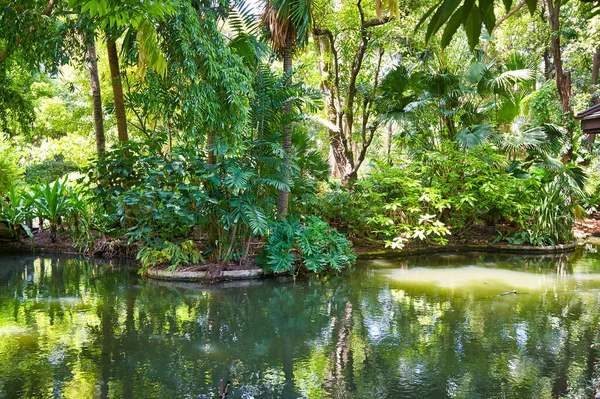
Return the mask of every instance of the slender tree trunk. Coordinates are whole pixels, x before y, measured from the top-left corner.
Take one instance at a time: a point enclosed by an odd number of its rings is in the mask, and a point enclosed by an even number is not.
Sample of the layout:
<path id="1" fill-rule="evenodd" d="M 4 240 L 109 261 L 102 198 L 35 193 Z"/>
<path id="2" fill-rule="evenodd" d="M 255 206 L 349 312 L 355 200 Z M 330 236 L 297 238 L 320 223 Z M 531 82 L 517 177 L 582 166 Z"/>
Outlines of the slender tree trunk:
<path id="1" fill-rule="evenodd" d="M 389 162 L 391 163 L 391 152 L 393 136 L 393 127 L 391 123 L 387 126 L 386 151 L 386 153 L 388 161 Z"/>
<path id="2" fill-rule="evenodd" d="M 93 112 L 94 125 L 97 153 L 99 157 L 104 153 L 106 148 L 105 135 L 103 121 L 103 114 L 100 85 L 98 69 L 94 34 L 85 35 L 87 42 L 86 63 L 89 71 L 90 79 L 90 85 L 92 94 Z"/>
<path id="3" fill-rule="evenodd" d="M 355 133 L 355 102 L 358 92 L 357 83 L 371 38 L 369 29 L 376 26 L 384 25 L 390 21 L 390 17 L 379 19 L 366 19 L 362 7 L 361 0 L 356 3 L 360 18 L 360 27 L 361 39 L 351 64 L 348 83 L 343 94 L 340 82 L 341 73 L 338 60 L 338 51 L 333 33 L 326 29 L 315 28 L 313 32 L 317 36 L 323 36 L 328 39 L 333 61 L 333 84 L 326 82 L 329 87 L 327 91 L 329 104 L 329 120 L 336 128 L 330 128 L 328 132 L 332 153 L 342 177 L 342 183 L 346 185 L 350 184 L 357 179 L 357 172 L 365 158 L 366 153 L 372 142 L 376 128 L 367 127 L 368 116 L 366 122 L 363 117 L 361 139 L 359 143 L 354 139 Z M 383 53 L 380 49 L 376 78 L 376 83 Z M 364 110 L 370 114 L 373 99 Z M 329 79 L 327 74 L 321 74 L 325 79 Z"/>
<path id="4" fill-rule="evenodd" d="M 215 139 L 215 135 L 213 131 L 209 130 L 207 134 L 206 145 L 206 149 L 208 156 L 208 162 L 211 166 L 216 164 Z"/>
<path id="5" fill-rule="evenodd" d="M 546 80 L 552 79 L 553 78 L 552 67 L 550 60 L 550 53 L 548 49 L 545 49 L 544 54 L 543 52 L 544 70 L 544 76 Z"/>
<path id="6" fill-rule="evenodd" d="M 118 133 L 118 137 L 121 142 L 128 141 L 127 123 L 124 102 L 123 90 L 117 50 L 115 41 L 108 35 L 106 42 L 107 44 L 107 50 L 114 97 L 114 102 Z"/>
<path id="7" fill-rule="evenodd" d="M 57 238 L 57 227 L 55 223 L 51 223 L 50 226 L 50 234 L 51 242 L 54 243 L 56 242 Z"/>
<path id="8" fill-rule="evenodd" d="M 219 222 L 219 217 L 216 211 L 209 211 L 209 217 L 211 222 L 207 231 L 208 240 L 213 243 L 219 241 L 219 234 L 221 230 Z M 205 146 L 207 155 L 207 163 L 210 165 L 216 165 L 217 162 L 215 150 L 215 134 L 213 130 L 209 130 L 207 133 Z M 206 190 L 212 195 L 216 195 L 216 187 L 208 179 L 204 184 Z M 222 258 L 220 252 L 216 258 L 219 262 Z"/>
<path id="9" fill-rule="evenodd" d="M 592 89 L 592 93 L 595 93 L 597 91 L 597 87 L 600 69 L 600 47 L 597 47 L 594 54 L 593 59 L 592 70 L 591 83 L 594 87 Z M 594 102 L 598 103 L 598 99 Z"/>
<path id="10" fill-rule="evenodd" d="M 282 148 L 286 156 L 282 163 L 284 176 L 289 177 L 289 159 L 291 152 L 292 133 L 290 124 L 286 123 L 283 128 Z M 292 69 L 292 63 L 293 39 L 290 33 L 286 39 L 286 43 L 284 51 L 284 58 L 283 71 L 286 75 L 290 73 Z M 278 215 L 280 218 L 284 218 L 288 215 L 289 195 L 289 190 L 279 190 L 278 207 Z M 284 117 L 291 115 L 291 104 L 287 101 L 283 106 Z M 291 78 L 288 78 L 286 84 L 291 84 Z"/>
<path id="11" fill-rule="evenodd" d="M 335 90 L 332 84 L 328 78 L 332 69 L 331 63 L 325 59 L 324 54 L 327 54 L 329 45 L 328 39 L 322 31 L 320 35 L 315 32 L 315 47 L 319 62 L 319 71 L 321 78 L 320 87 L 322 92 L 327 94 L 328 101 L 324 101 L 325 110 L 329 120 L 332 124 L 337 126 L 337 112 L 335 104 L 336 97 L 334 91 Z M 340 177 L 340 172 L 336 158 L 334 154 L 334 148 L 330 141 L 330 145 L 328 159 L 330 175 L 331 177 L 336 178 Z"/>
<path id="12" fill-rule="evenodd" d="M 594 53 L 592 66 L 591 85 L 592 85 L 591 94 L 594 104 L 600 103 L 600 97 L 598 97 L 597 92 L 598 79 L 600 70 L 600 47 L 597 47 Z M 588 134 L 588 146 L 591 151 L 595 140 L 596 134 Z"/>
<path id="13" fill-rule="evenodd" d="M 330 177 L 335 178 L 339 178 L 341 175 L 334 155 L 334 151 L 333 147 L 330 142 L 329 149 L 328 161 Z"/>
<path id="14" fill-rule="evenodd" d="M 561 102 L 563 116 L 562 120 L 567 130 L 567 140 L 569 140 L 570 146 L 568 153 L 563 155 L 562 160 L 564 164 L 572 161 L 573 129 L 571 102 L 571 77 L 569 72 L 564 72 L 563 68 L 560 35 L 560 12 L 561 0 L 547 0 L 549 21 L 551 32 L 551 47 L 553 59 L 554 71 L 554 75 Z"/>

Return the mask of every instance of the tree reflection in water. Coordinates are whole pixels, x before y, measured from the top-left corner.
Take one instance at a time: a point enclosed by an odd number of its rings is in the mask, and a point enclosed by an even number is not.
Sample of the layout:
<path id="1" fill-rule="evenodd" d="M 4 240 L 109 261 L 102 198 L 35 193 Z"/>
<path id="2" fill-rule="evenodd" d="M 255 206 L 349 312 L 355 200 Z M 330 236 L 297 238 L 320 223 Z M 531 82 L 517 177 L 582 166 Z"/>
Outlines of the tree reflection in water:
<path id="1" fill-rule="evenodd" d="M 84 397 L 117 398 L 214 397 L 221 379 L 232 382 L 230 397 L 261 397 L 466 398 L 593 397 L 594 371 L 598 364 L 598 329 L 600 321 L 600 282 L 591 277 L 600 273 L 600 258 L 595 252 L 579 252 L 567 257 L 511 257 L 495 255 L 460 255 L 413 258 L 396 263 L 368 262 L 350 274 L 295 282 L 287 279 L 204 286 L 159 285 L 141 280 L 129 270 L 86 259 L 48 257 L 0 256 L 0 397 Z M 502 297 L 481 294 L 471 287 L 440 287 L 427 282 L 409 284 L 389 278 L 389 273 L 418 266 L 438 270 L 476 265 L 482 268 L 523 272 L 555 279 L 542 289 Z M 485 294 L 496 287 L 489 281 Z"/>

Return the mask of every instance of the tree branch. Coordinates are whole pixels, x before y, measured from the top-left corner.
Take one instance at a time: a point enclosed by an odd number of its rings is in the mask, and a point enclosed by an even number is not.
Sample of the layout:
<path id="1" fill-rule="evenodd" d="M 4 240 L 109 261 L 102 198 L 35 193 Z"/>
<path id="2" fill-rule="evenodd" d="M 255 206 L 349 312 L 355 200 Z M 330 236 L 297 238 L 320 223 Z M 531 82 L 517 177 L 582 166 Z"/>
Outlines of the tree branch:
<path id="1" fill-rule="evenodd" d="M 357 160 L 355 168 L 358 169 L 364 160 L 365 159 L 367 150 L 370 146 L 373 140 L 375 132 L 378 126 L 372 126 L 369 130 L 370 135 L 366 139 L 366 134 L 368 119 L 370 116 L 372 107 L 375 97 L 379 82 L 379 77 L 381 69 L 383 54 L 384 56 L 384 49 L 380 48 L 375 77 L 373 89 L 369 98 L 365 100 L 365 109 L 363 114 L 362 133 L 363 140 L 362 147 Z"/>
<path id="2" fill-rule="evenodd" d="M 38 18 L 38 22 L 42 21 L 42 17 L 51 15 L 56 3 L 56 0 L 49 0 L 49 2 L 42 12 Z M 22 36 L 17 35 L 15 45 L 12 50 L 13 51 L 32 33 L 36 30 L 36 26 L 30 26 L 27 32 Z M 0 63 L 2 63 L 10 56 L 11 52 L 7 49 L 0 52 Z"/>
<path id="3" fill-rule="evenodd" d="M 368 28 L 376 26 L 384 25 L 392 20 L 392 17 L 387 16 L 380 20 L 376 18 L 365 21 L 363 19 L 363 28 Z"/>
<path id="4" fill-rule="evenodd" d="M 525 0 L 521 0 L 514 8 L 505 14 L 498 20 L 494 26 L 493 30 L 495 30 L 506 20 L 512 16 L 520 10 L 525 4 Z"/>
<path id="5" fill-rule="evenodd" d="M 318 36 L 324 36 L 328 38 L 330 45 L 330 49 L 332 53 L 333 57 L 334 65 L 334 79 L 336 91 L 337 98 L 340 103 L 340 90 L 339 67 L 339 59 L 337 50 L 335 46 L 335 40 L 333 35 L 331 31 L 327 29 L 323 29 L 315 28 L 313 33 Z"/>
<path id="6" fill-rule="evenodd" d="M 56 2 L 55 0 L 50 0 L 48 4 L 41 14 L 43 16 L 50 16 L 52 12 Z"/>

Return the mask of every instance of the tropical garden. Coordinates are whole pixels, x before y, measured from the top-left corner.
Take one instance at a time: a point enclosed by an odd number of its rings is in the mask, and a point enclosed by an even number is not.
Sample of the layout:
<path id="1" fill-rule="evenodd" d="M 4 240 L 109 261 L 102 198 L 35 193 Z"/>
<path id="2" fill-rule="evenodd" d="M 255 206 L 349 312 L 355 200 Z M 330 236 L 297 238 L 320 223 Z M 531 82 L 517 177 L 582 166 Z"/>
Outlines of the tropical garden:
<path id="1" fill-rule="evenodd" d="M 553 246 L 572 243 L 574 221 L 594 215 L 600 202 L 598 143 L 582 131 L 575 114 L 600 102 L 598 79 L 600 68 L 600 7 L 593 1 L 479 0 L 382 1 L 270 0 L 265 2 L 181 0 L 1 0 L 0 5 L 0 208 L 1 237 L 25 246 L 66 245 L 79 253 L 137 257 L 143 273 L 152 267 L 174 269 L 196 264 L 240 269 L 255 264 L 270 272 L 338 271 L 354 264 L 357 251 L 484 241 L 502 244 Z"/>

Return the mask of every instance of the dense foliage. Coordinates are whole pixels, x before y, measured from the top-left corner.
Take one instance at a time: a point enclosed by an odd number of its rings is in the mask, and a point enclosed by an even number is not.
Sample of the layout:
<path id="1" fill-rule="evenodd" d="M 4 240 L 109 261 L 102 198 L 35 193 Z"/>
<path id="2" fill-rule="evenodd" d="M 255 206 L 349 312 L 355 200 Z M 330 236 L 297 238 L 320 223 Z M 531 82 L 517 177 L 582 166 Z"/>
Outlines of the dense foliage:
<path id="1" fill-rule="evenodd" d="M 269 271 L 336 271 L 355 263 L 350 244 L 399 249 L 414 243 L 445 245 L 452 240 L 482 240 L 535 245 L 556 245 L 572 241 L 574 220 L 597 211 L 600 203 L 595 136 L 584 137 L 573 114 L 597 102 L 600 52 L 596 36 L 600 21 L 595 5 L 577 1 L 502 1 L 348 2 L 272 0 L 257 8 L 243 2 L 177 0 L 164 2 L 94 0 L 9 2 L 0 0 L 0 168 L 0 220 L 7 222 L 15 237 L 36 236 L 37 230 L 49 230 L 52 242 L 69 237 L 81 251 L 94 251 L 100 241 L 135 247 L 144 270 L 153 266 L 174 268 L 201 263 L 240 267 L 256 262 Z M 482 230 L 491 231 L 491 237 L 477 237 Z"/>

